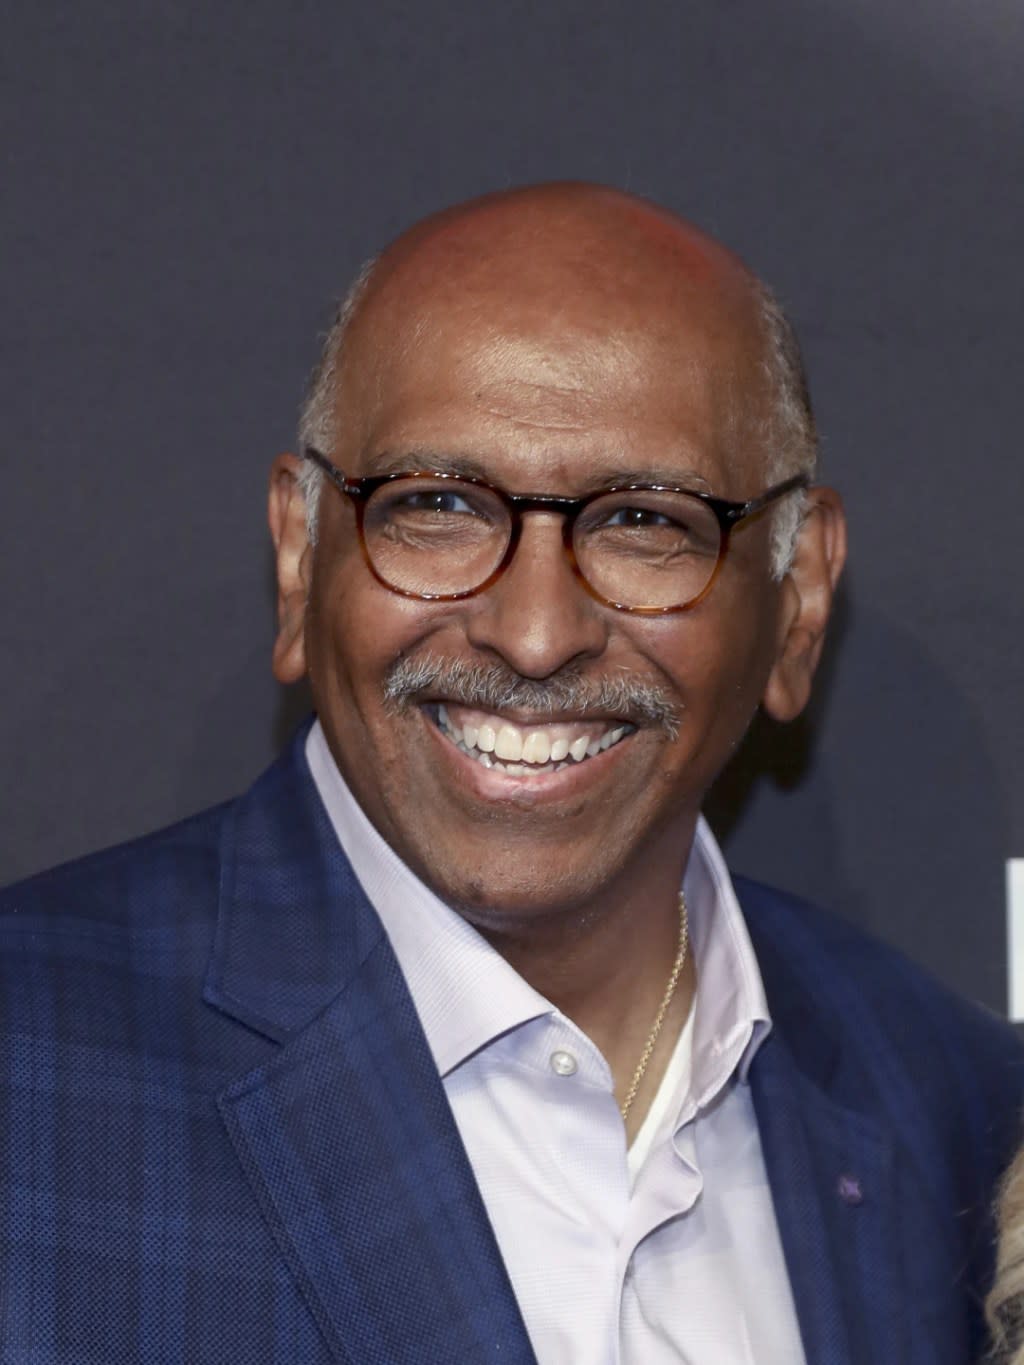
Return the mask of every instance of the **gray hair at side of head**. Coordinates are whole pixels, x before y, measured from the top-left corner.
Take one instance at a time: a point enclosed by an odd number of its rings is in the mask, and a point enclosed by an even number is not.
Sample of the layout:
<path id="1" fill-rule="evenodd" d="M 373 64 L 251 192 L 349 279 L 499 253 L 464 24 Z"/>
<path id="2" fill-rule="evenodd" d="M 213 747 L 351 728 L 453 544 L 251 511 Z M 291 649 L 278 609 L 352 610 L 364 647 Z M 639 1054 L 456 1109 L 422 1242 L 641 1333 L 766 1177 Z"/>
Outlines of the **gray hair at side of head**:
<path id="1" fill-rule="evenodd" d="M 298 435 L 300 451 L 311 446 L 330 456 L 336 441 L 336 401 L 337 385 L 348 329 L 371 281 L 378 258 L 374 256 L 363 264 L 338 307 L 325 337 L 319 360 L 309 379 L 299 418 Z M 303 459 L 297 481 L 299 490 L 305 501 L 307 535 L 311 545 L 316 546 L 321 491 L 326 476 L 321 468 L 308 459 Z"/>
<path id="2" fill-rule="evenodd" d="M 769 486 L 796 474 L 806 474 L 812 481 L 816 475 L 818 459 L 818 437 L 799 343 L 794 329 L 775 295 L 761 280 L 755 280 L 754 287 L 763 337 L 762 367 L 769 386 L 770 400 L 762 423 L 761 444 L 766 453 L 765 477 Z M 783 498 L 772 511 L 771 573 L 776 582 L 781 580 L 791 567 L 798 536 L 808 505 L 807 492 L 800 490 Z"/>
<path id="3" fill-rule="evenodd" d="M 767 451 L 765 475 L 769 485 L 797 473 L 816 474 L 818 441 L 797 335 L 772 291 L 760 281 L 754 280 L 755 299 L 763 335 L 763 368 L 771 397 L 761 428 L 762 447 Z M 362 266 L 336 312 L 324 341 L 320 359 L 310 378 L 301 411 L 298 432 L 300 447 L 312 446 L 329 455 L 335 445 L 336 391 L 348 329 L 373 277 L 378 258 L 373 257 Z M 807 503 L 806 495 L 803 491 L 786 496 L 772 512 L 771 573 L 778 582 L 790 567 Z M 305 459 L 298 477 L 298 487 L 305 501 L 307 533 L 311 544 L 316 545 L 320 498 L 325 475 L 318 466 Z"/>

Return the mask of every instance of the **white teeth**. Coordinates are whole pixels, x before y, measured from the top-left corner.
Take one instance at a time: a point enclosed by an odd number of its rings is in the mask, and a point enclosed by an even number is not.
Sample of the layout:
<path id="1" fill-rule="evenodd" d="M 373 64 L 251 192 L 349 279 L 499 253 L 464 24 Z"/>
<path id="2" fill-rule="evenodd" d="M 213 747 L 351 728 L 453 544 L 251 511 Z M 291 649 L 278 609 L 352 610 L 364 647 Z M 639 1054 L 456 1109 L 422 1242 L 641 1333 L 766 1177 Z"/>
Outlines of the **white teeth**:
<path id="1" fill-rule="evenodd" d="M 529 733 L 522 747 L 522 758 L 524 762 L 541 765 L 546 764 L 549 760 L 551 753 L 551 744 L 546 733 L 540 730 Z"/>
<path id="2" fill-rule="evenodd" d="M 446 705 L 438 703 L 437 718 L 440 728 L 463 752 L 489 769 L 496 767 L 513 776 L 532 776 L 561 770 L 572 762 L 579 763 L 610 748 L 631 732 L 632 727 L 623 724 L 611 729 L 602 728 L 597 736 L 583 735 L 571 742 L 562 734 L 552 740 L 551 729 L 562 728 L 561 723 L 528 731 L 510 723 L 482 721 L 479 725 L 468 721 L 461 729 L 451 716 Z"/>
<path id="3" fill-rule="evenodd" d="M 494 748 L 494 752 L 497 758 L 509 762 L 519 762 L 523 755 L 523 741 L 520 733 L 511 726 L 503 725 L 498 732 Z"/>

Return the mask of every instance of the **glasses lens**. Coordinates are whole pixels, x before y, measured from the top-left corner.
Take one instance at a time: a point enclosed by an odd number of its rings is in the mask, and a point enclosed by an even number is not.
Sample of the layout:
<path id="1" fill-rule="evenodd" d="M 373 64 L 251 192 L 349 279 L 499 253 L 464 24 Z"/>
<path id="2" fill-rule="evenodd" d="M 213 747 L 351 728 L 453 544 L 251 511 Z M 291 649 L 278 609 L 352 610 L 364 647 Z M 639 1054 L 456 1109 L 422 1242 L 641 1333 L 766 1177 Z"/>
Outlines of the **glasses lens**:
<path id="1" fill-rule="evenodd" d="M 426 597 L 452 596 L 475 590 L 496 570 L 509 543 L 511 525 L 506 506 L 492 490 L 449 477 L 411 475 L 389 481 L 376 490 L 366 503 L 362 531 L 370 560 L 379 577 L 399 591 Z"/>
<path id="2" fill-rule="evenodd" d="M 628 607 L 656 609 L 683 606 L 699 598 L 714 574 L 720 553 L 721 533 L 717 518 L 700 499 L 684 493 L 640 489 L 613 492 L 591 501 L 577 520 L 574 532 L 574 549 L 581 572 L 598 594 L 610 601 Z"/>

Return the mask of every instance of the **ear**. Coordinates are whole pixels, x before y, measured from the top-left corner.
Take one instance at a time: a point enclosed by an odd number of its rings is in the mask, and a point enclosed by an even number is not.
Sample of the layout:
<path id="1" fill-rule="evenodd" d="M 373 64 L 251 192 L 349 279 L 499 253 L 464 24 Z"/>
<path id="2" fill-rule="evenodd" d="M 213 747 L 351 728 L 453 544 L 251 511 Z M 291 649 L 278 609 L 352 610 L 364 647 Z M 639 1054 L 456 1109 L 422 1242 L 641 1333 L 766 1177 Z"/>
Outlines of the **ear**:
<path id="1" fill-rule="evenodd" d="M 294 683 L 306 674 L 304 632 L 307 602 L 311 578 L 313 549 L 309 542 L 306 526 L 306 503 L 298 483 L 301 460 L 293 454 L 283 454 L 274 461 L 270 476 L 268 506 L 268 519 L 276 556 L 278 632 L 273 649 L 273 669 L 275 677 L 282 683 Z"/>
<path id="2" fill-rule="evenodd" d="M 792 564 L 781 586 L 781 598 L 775 659 L 762 700 L 763 710 L 776 721 L 790 721 L 805 708 L 823 646 L 826 626 L 846 556 L 846 522 L 841 500 L 835 489 L 815 486 L 807 492 L 808 506 L 798 535 Z"/>

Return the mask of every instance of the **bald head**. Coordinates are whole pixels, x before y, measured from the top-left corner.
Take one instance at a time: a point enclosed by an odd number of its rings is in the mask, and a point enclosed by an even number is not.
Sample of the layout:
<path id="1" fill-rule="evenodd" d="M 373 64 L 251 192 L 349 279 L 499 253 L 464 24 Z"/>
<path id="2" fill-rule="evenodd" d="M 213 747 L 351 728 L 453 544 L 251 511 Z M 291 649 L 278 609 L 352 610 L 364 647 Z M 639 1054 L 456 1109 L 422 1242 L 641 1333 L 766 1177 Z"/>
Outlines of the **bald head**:
<path id="1" fill-rule="evenodd" d="M 303 412 L 299 438 L 349 460 L 372 424 L 377 398 L 413 356 L 450 354 L 456 337 L 475 355 L 494 358 L 472 378 L 481 402 L 489 401 L 488 386 L 518 385 L 517 406 L 536 395 L 536 419 L 543 423 L 550 393 L 572 394 L 582 362 L 591 370 L 597 353 L 612 375 L 631 365 L 639 375 L 663 370 L 668 355 L 680 375 L 697 365 L 707 373 L 705 427 L 732 462 L 742 459 L 749 484 L 813 468 L 816 442 L 793 333 L 768 292 L 735 255 L 685 221 L 650 202 L 608 188 L 572 183 L 516 189 L 449 208 L 410 228 L 361 273 L 329 333 Z M 800 508 L 790 498 L 783 511 L 790 524 L 776 526 L 776 568 L 783 565 Z M 314 529 L 318 489 L 311 476 L 306 489 Z"/>
<path id="2" fill-rule="evenodd" d="M 607 188 L 578 184 L 551 184 L 492 194 L 443 211 L 412 227 L 383 252 L 364 303 L 383 302 L 398 291 L 406 307 L 423 300 L 436 307 L 471 294 L 479 300 L 525 309 L 540 298 L 548 310 L 580 305 L 596 311 L 646 310 L 654 321 L 674 303 L 684 309 L 712 305 L 737 314 L 751 304 L 754 279 L 736 256 L 680 218 L 648 202 Z"/>

